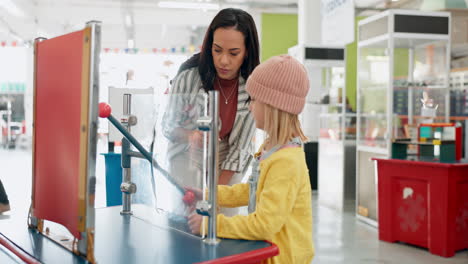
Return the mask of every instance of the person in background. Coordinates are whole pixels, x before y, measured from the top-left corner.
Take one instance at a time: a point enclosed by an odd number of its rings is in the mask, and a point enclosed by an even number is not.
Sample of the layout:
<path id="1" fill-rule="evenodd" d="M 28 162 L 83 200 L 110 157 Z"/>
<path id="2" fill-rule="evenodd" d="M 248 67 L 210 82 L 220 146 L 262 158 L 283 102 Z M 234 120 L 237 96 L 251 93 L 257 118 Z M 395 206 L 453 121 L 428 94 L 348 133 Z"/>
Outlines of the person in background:
<path id="1" fill-rule="evenodd" d="M 10 206 L 7 194 L 1 181 L 0 179 L 0 214 L 4 212 L 6 212 L 10 210 Z"/>
<path id="2" fill-rule="evenodd" d="M 257 127 L 266 133 L 266 140 L 255 157 L 249 183 L 218 187 L 218 202 L 220 206 L 234 207 L 248 205 L 248 216 L 240 215 L 228 217 L 222 214 L 217 214 L 217 236 L 232 239 L 261 240 L 271 241 L 279 247 L 279 255 L 264 262 L 269 263 L 293 263 L 310 264 L 314 255 L 314 247 L 312 237 L 312 214 L 311 201 L 312 197 L 308 171 L 302 142 L 306 140 L 298 118 L 305 105 L 305 98 L 309 89 L 309 82 L 305 68 L 297 61 L 288 55 L 281 55 L 269 59 L 257 67 L 248 80 L 246 89 L 251 98 L 250 110 L 254 117 Z M 199 234 L 202 229 L 202 216 L 194 214 L 189 217 L 189 224 L 191 231 L 195 234 Z M 200 196 L 202 192 L 191 189 L 196 195 Z"/>
<path id="3" fill-rule="evenodd" d="M 203 137 L 202 133 L 197 130 L 196 121 L 201 113 L 196 114 L 196 109 L 202 109 L 197 104 L 205 93 L 214 90 L 219 91 L 219 117 L 221 121 L 221 129 L 219 133 L 219 165 L 220 171 L 218 183 L 222 185 L 239 183 L 249 162 L 249 154 L 253 149 L 252 139 L 255 129 L 253 117 L 248 110 L 248 101 L 249 97 L 245 89 L 246 80 L 259 63 L 259 42 L 255 24 L 251 15 L 240 9 L 228 8 L 220 11 L 214 18 L 207 30 L 200 53 L 196 54 L 182 65 L 177 75 L 172 82 L 172 87 L 169 92 L 169 103 L 163 118 L 163 133 L 170 141 L 168 157 L 170 164 L 170 173 L 187 186 L 200 187 L 202 178 L 200 174 L 203 155 L 201 149 Z"/>
<path id="4" fill-rule="evenodd" d="M 132 84 L 134 80 L 134 70 L 131 69 L 126 72 L 126 77 L 125 86 L 128 86 Z"/>

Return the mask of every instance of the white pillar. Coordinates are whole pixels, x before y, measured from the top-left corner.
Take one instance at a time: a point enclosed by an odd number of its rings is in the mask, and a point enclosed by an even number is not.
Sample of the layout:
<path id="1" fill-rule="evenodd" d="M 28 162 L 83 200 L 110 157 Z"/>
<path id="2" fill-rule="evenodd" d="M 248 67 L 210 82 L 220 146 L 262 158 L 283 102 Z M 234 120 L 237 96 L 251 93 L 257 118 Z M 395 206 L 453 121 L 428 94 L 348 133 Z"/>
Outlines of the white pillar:
<path id="1" fill-rule="evenodd" d="M 310 83 L 310 89 L 306 99 L 306 105 L 299 117 L 305 134 L 313 143 L 318 141 L 319 128 L 318 125 L 319 123 L 320 107 L 317 103 L 320 99 L 320 94 L 318 91 L 320 90 L 321 74 L 321 69 L 317 67 L 312 67 L 305 62 L 305 47 L 310 46 L 321 46 L 321 6 L 322 0 L 298 0 L 298 44 L 297 49 L 295 52 L 295 57 L 304 64 L 308 72 Z"/>
<path id="2" fill-rule="evenodd" d="M 321 45 L 321 4 L 322 0 L 298 0 L 298 45 Z"/>

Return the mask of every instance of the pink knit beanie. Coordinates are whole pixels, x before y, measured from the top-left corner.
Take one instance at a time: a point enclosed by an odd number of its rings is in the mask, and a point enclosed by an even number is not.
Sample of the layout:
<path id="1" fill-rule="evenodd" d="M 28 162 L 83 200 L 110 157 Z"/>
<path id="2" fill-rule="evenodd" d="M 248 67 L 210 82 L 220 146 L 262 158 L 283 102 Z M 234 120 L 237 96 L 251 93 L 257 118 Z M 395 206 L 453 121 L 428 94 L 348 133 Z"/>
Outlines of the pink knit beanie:
<path id="1" fill-rule="evenodd" d="M 305 98 L 309 89 L 309 82 L 306 70 L 303 65 L 289 55 L 279 55 L 269 59 L 257 66 L 247 80 L 246 89 L 251 97 L 262 102 L 289 113 L 296 114 L 300 114 L 304 108 L 305 102 Z"/>

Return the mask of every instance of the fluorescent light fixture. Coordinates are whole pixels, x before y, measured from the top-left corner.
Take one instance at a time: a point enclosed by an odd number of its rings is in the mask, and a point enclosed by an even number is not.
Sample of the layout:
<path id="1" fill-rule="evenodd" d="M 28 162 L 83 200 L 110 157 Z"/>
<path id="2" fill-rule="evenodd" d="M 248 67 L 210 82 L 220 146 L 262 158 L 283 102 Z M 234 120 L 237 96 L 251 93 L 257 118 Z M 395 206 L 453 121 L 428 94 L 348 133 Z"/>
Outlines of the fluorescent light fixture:
<path id="1" fill-rule="evenodd" d="M 134 48 L 134 44 L 135 44 L 133 39 L 128 39 L 127 44 L 128 48 L 133 49 Z"/>
<path id="2" fill-rule="evenodd" d="M 0 8 L 2 8 L 4 9 L 11 14 L 18 17 L 24 17 L 26 16 L 24 12 L 11 0 L 1 0 L 0 3 Z"/>
<path id="3" fill-rule="evenodd" d="M 160 1 L 157 5 L 161 8 L 166 8 L 187 9 L 192 9 L 213 10 L 217 10 L 220 8 L 219 4 L 214 3 L 198 2 L 185 2 L 165 1 Z"/>

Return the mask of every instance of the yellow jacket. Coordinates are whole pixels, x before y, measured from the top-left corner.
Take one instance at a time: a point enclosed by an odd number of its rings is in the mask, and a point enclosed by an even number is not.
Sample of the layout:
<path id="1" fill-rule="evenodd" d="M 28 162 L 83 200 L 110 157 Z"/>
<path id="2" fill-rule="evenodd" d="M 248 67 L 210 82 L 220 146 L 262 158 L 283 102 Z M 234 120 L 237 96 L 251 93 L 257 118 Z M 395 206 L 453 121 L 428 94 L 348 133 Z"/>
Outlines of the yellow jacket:
<path id="1" fill-rule="evenodd" d="M 256 211 L 246 216 L 240 215 L 232 217 L 227 217 L 221 214 L 217 215 L 217 235 L 224 238 L 254 240 L 268 240 L 279 246 L 279 255 L 263 263 L 279 263 L 284 264 L 311 263 L 314 253 L 314 247 L 312 239 L 312 225 L 311 188 L 303 149 L 299 147 L 280 149 L 264 160 L 260 162 L 260 173 L 256 195 Z M 232 186 L 218 186 L 218 206 L 229 207 L 247 206 L 249 198 L 249 184 L 237 184 Z"/>

